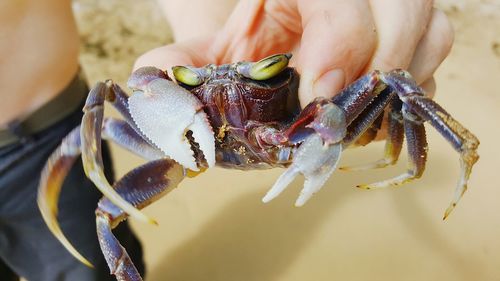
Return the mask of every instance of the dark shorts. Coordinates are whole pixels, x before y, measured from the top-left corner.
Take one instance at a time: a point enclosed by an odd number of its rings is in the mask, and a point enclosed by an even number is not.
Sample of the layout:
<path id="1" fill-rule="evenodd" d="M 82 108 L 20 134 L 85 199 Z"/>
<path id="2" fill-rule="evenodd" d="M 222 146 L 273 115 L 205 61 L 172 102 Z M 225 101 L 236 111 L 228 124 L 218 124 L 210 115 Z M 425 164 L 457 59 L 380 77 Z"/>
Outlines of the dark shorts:
<path id="1" fill-rule="evenodd" d="M 36 201 L 40 173 L 48 157 L 60 143 L 63 137 L 80 123 L 82 116 L 81 107 L 61 121 L 37 134 L 25 137 L 22 142 L 17 142 L 0 148 L 0 280 L 4 281 L 17 280 L 19 275 L 29 280 L 57 281 L 68 280 L 74 281 L 115 280 L 110 274 L 100 249 L 97 238 L 94 212 L 101 195 L 96 188 L 85 176 L 81 161 L 76 161 L 63 186 L 59 203 L 59 221 L 63 231 L 74 246 L 93 263 L 95 269 L 88 268 L 73 257 L 49 231 L 41 216 Z M 127 251 L 140 273 L 144 276 L 144 268 L 141 245 L 125 221 L 113 231 Z M 106 168 L 108 181 L 114 180 L 108 146 L 103 145 L 103 158 Z"/>

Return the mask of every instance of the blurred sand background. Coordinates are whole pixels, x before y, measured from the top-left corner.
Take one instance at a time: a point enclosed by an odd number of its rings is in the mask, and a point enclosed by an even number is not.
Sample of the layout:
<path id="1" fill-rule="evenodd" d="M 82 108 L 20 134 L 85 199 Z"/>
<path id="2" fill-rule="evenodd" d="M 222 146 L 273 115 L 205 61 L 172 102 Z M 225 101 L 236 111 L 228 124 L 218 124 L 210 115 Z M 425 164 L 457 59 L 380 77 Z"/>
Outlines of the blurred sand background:
<path id="1" fill-rule="evenodd" d="M 500 280 L 500 146 L 497 141 L 500 136 L 500 1 L 460 0 L 440 0 L 435 4 L 447 12 L 455 28 L 456 33 L 453 51 L 436 74 L 438 90 L 435 99 L 482 140 L 479 152 L 481 157 L 473 172 L 468 191 L 450 218 L 443 222 L 442 215 L 452 196 L 459 173 L 458 154 L 428 125 L 429 161 L 423 178 L 398 189 L 364 191 L 354 188 L 356 184 L 385 179 L 403 172 L 406 164 L 404 153 L 398 165 L 384 170 L 360 172 L 336 172 L 321 191 L 301 209 L 292 206 L 302 186 L 302 179 L 296 180 L 284 194 L 269 204 L 259 201 L 283 170 L 243 172 L 215 168 L 193 179 L 187 179 L 168 196 L 145 210 L 160 222 L 160 227 L 131 222 L 144 243 L 148 268 L 148 281 L 169 280 L 436 280 Z M 82 39 L 82 64 L 91 82 L 111 78 L 124 84 L 135 58 L 143 52 L 171 41 L 169 28 L 153 0 L 73 0 Z M 363 163 L 377 159 L 382 155 L 383 142 L 347 152 L 342 159 L 343 164 Z M 119 176 L 142 162 L 134 157 L 119 148 L 113 147 L 116 169 Z"/>

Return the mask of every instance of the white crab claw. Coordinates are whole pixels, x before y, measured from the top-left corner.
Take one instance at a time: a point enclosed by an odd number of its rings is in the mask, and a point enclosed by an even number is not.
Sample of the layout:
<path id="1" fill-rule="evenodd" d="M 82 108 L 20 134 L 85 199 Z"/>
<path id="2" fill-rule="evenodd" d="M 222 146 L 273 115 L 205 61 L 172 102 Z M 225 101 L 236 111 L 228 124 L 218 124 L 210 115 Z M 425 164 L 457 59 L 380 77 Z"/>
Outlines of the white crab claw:
<path id="1" fill-rule="evenodd" d="M 143 91 L 136 91 L 129 99 L 129 110 L 134 121 L 143 134 L 169 157 L 185 167 L 195 171 L 200 170 L 197 166 L 191 146 L 185 135 L 188 130 L 193 131 L 193 137 L 198 144 L 210 168 L 215 164 L 215 141 L 212 129 L 208 121 L 207 115 L 202 109 L 202 103 L 190 92 L 171 81 L 163 79 L 157 79 L 150 82 Z"/>
<path id="2" fill-rule="evenodd" d="M 324 145 L 323 141 L 319 135 L 313 134 L 304 141 L 296 152 L 292 163 L 288 169 L 281 175 L 273 186 L 264 197 L 262 200 L 265 204 L 278 196 L 294 179 L 299 173 L 304 175 L 305 178 L 304 187 L 294 206 L 302 206 L 310 199 L 313 194 L 319 191 L 336 168 L 339 161 L 342 149 L 341 143 L 329 145 Z"/>

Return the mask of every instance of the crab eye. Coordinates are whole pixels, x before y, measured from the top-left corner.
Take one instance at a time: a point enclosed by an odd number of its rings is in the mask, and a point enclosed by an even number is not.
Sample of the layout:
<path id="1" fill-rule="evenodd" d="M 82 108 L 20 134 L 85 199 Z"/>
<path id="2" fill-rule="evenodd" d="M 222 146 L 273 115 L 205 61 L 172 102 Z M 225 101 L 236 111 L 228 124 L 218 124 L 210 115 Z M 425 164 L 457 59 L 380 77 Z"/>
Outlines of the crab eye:
<path id="1" fill-rule="evenodd" d="M 172 69 L 174 77 L 175 77 L 176 81 L 180 82 L 189 86 L 197 86 L 203 83 L 203 78 L 201 74 L 195 69 L 190 67 L 184 66 L 174 66 Z"/>
<path id="2" fill-rule="evenodd" d="M 237 70 L 240 74 L 248 78 L 255 80 L 266 80 L 271 78 L 275 76 L 285 69 L 288 65 L 290 59 L 292 55 L 290 54 L 276 54 L 278 55 L 273 55 L 254 63 L 245 62 L 238 65 Z"/>

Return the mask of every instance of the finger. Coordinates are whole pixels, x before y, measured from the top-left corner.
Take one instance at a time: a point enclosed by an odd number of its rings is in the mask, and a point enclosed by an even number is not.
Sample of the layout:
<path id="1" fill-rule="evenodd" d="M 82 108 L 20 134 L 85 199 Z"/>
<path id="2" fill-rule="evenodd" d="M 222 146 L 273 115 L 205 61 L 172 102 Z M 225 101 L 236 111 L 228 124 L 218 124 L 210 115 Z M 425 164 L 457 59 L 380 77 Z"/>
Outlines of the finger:
<path id="1" fill-rule="evenodd" d="M 159 8 L 163 11 L 165 18 L 168 22 L 174 38 L 177 43 L 189 39 L 212 34 L 221 28 L 237 3 L 237 0 L 214 0 L 208 1 L 204 0 L 176 1 L 157 1 Z"/>
<path id="2" fill-rule="evenodd" d="M 374 70 L 388 71 L 399 68 L 404 69 L 408 69 L 418 43 L 423 35 L 430 18 L 432 7 L 432 1 L 428 0 L 414 0 L 410 1 L 392 0 L 371 0 L 370 3 L 377 31 L 378 39 L 378 45 L 367 71 Z"/>
<path id="3" fill-rule="evenodd" d="M 217 55 L 215 63 L 229 63 L 244 60 L 258 60 L 273 54 L 280 53 L 289 52 L 299 40 L 301 31 L 300 18 L 294 13 L 296 10 L 295 4 L 297 0 L 289 1 L 273 0 L 271 1 L 241 0 L 220 32 L 218 32 L 211 47 L 212 52 Z"/>
<path id="4" fill-rule="evenodd" d="M 301 81 L 299 91 L 299 97 L 303 106 L 315 97 L 322 96 L 331 97 L 343 88 L 345 84 L 353 81 L 367 65 L 375 47 L 376 39 L 373 20 L 371 16 L 370 9 L 366 1 L 340 0 L 336 1 L 326 0 L 314 1 L 298 0 L 298 10 L 302 17 L 303 31 L 301 47 L 297 61 L 297 66 L 301 74 Z"/>
<path id="5" fill-rule="evenodd" d="M 431 78 L 434 72 L 450 52 L 454 38 L 454 32 L 450 22 L 442 11 L 435 9 L 434 8 L 431 19 L 426 32 L 421 39 L 417 46 L 412 60 L 408 70 L 419 84 Z"/>

